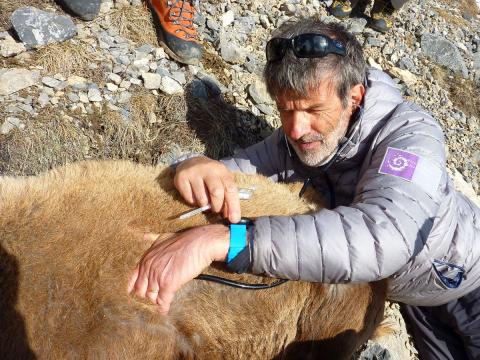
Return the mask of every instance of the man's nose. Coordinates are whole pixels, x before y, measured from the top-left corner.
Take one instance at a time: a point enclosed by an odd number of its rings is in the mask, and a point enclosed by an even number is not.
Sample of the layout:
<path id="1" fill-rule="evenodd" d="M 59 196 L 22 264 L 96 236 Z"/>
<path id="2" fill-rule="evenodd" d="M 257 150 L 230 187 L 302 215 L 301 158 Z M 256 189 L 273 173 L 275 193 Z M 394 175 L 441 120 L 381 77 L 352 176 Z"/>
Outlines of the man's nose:
<path id="1" fill-rule="evenodd" d="M 289 127 L 287 131 L 287 135 L 293 140 L 298 140 L 303 136 L 310 133 L 310 122 L 301 111 L 294 111 L 291 116 L 290 121 Z"/>

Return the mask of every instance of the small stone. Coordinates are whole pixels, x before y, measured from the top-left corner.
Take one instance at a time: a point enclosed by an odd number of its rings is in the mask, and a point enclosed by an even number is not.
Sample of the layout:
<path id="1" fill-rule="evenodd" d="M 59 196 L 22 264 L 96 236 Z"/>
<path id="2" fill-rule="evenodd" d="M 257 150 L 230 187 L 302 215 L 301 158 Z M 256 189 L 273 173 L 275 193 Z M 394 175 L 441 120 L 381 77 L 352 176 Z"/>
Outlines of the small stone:
<path id="1" fill-rule="evenodd" d="M 25 46 L 21 43 L 17 43 L 7 32 L 5 36 L 0 37 L 0 55 L 3 57 L 10 57 L 15 56 L 25 51 L 27 51 L 26 50 Z"/>
<path id="2" fill-rule="evenodd" d="M 273 102 L 266 89 L 265 85 L 262 81 L 256 80 L 248 87 L 248 92 L 255 104 L 272 104 Z"/>
<path id="3" fill-rule="evenodd" d="M 348 29 L 351 33 L 356 34 L 361 34 L 365 28 L 367 24 L 367 20 L 363 18 L 350 18 L 352 19 L 348 19 L 347 26 Z"/>
<path id="4" fill-rule="evenodd" d="M 127 80 L 123 80 L 119 85 L 120 88 L 125 89 L 129 89 L 131 85 L 131 82 Z"/>
<path id="5" fill-rule="evenodd" d="M 153 52 L 155 60 L 165 59 L 166 58 L 166 54 L 163 48 L 155 48 Z"/>
<path id="6" fill-rule="evenodd" d="M 39 72 L 35 71 L 30 71 L 25 69 L 15 68 L 9 69 L 0 69 L 0 95 L 8 95 L 16 92 L 25 88 L 29 87 L 38 83 L 40 77 Z"/>
<path id="7" fill-rule="evenodd" d="M 108 80 L 111 80 L 114 84 L 119 85 L 122 81 L 122 77 L 114 73 L 110 73 L 108 76 Z"/>
<path id="8" fill-rule="evenodd" d="M 235 18 L 234 11 L 232 10 L 230 10 L 222 14 L 220 18 L 222 22 L 222 25 L 224 28 L 227 27 L 233 23 Z"/>
<path id="9" fill-rule="evenodd" d="M 80 101 L 80 99 L 78 95 L 74 93 L 71 92 L 67 94 L 67 97 L 70 101 L 75 103 L 76 102 Z"/>
<path id="10" fill-rule="evenodd" d="M 176 71 L 174 72 L 173 72 L 171 77 L 181 84 L 183 85 L 186 84 L 186 80 L 185 73 L 181 71 Z"/>
<path id="11" fill-rule="evenodd" d="M 172 78 L 166 76 L 162 78 L 160 90 L 167 94 L 171 95 L 174 94 L 182 94 L 184 91 L 182 86 L 177 81 Z"/>
<path id="12" fill-rule="evenodd" d="M 148 115 L 148 120 L 149 124 L 153 124 L 157 123 L 157 118 L 155 114 L 156 113 L 150 112 Z"/>
<path id="13" fill-rule="evenodd" d="M 22 42 L 28 47 L 33 47 L 55 42 L 61 42 L 70 39 L 78 33 L 75 25 L 69 17 L 46 12 L 33 7 L 23 7 L 14 11 L 10 18 L 13 28 Z"/>
<path id="14" fill-rule="evenodd" d="M 291 16 L 296 14 L 296 10 L 297 10 L 295 5 L 290 3 L 285 3 L 281 5 L 280 8 L 281 11 L 285 12 L 286 15 Z"/>
<path id="15" fill-rule="evenodd" d="M 379 64 L 371 57 L 369 57 L 367 61 L 370 66 L 379 70 L 383 70 L 380 64 Z"/>
<path id="16" fill-rule="evenodd" d="M 142 84 L 142 80 L 141 80 L 137 78 L 132 78 L 128 81 L 132 84 L 135 85 L 140 85 Z"/>
<path id="17" fill-rule="evenodd" d="M 86 84 L 87 80 L 86 78 L 74 75 L 70 75 L 67 80 L 67 84 L 70 86 L 81 85 Z"/>
<path id="18" fill-rule="evenodd" d="M 271 25 L 270 21 L 269 20 L 267 15 L 263 14 L 264 15 L 260 15 L 260 19 L 259 17 L 260 23 L 263 27 L 263 28 L 268 29 Z"/>
<path id="19" fill-rule="evenodd" d="M 61 82 L 58 80 L 51 77 L 43 77 L 42 79 L 42 83 L 47 86 L 51 88 L 52 88 L 56 89 L 59 85 Z"/>
<path id="20" fill-rule="evenodd" d="M 269 115 L 273 114 L 274 111 L 272 107 L 266 104 L 257 104 L 256 107 L 263 113 L 267 115 Z"/>
<path id="21" fill-rule="evenodd" d="M 85 103 L 89 103 L 89 99 L 86 93 L 82 92 L 81 92 L 78 94 L 80 102 Z"/>
<path id="22" fill-rule="evenodd" d="M 106 87 L 109 91 L 114 92 L 118 90 L 118 86 L 115 84 L 111 83 L 107 83 L 106 86 Z"/>
<path id="23" fill-rule="evenodd" d="M 220 53 L 222 57 L 226 62 L 234 64 L 243 64 L 246 59 L 246 54 L 242 47 L 233 42 L 221 41 L 220 48 Z"/>
<path id="24" fill-rule="evenodd" d="M 119 94 L 117 98 L 117 102 L 120 104 L 124 104 L 128 103 L 131 97 L 131 95 L 128 91 L 124 91 Z"/>
<path id="25" fill-rule="evenodd" d="M 50 97 L 44 92 L 41 92 L 37 100 L 38 103 L 42 108 L 46 106 L 50 101 Z"/>
<path id="26" fill-rule="evenodd" d="M 57 105 L 59 102 L 59 98 L 55 96 L 51 98 L 50 101 L 53 105 Z"/>
<path id="27" fill-rule="evenodd" d="M 403 81 L 406 85 L 410 87 L 415 85 L 417 83 L 417 79 L 416 76 L 407 70 L 402 69 L 394 67 L 390 68 L 390 72 L 393 76 L 398 78 Z"/>
<path id="28" fill-rule="evenodd" d="M 367 44 L 371 46 L 378 47 L 382 47 L 384 43 L 384 42 L 377 38 L 372 36 L 369 36 L 367 39 Z"/>
<path id="29" fill-rule="evenodd" d="M 0 134 L 5 135 L 6 135 L 12 130 L 15 128 L 22 129 L 25 127 L 24 124 L 22 124 L 21 120 L 15 117 L 7 117 L 0 128 Z"/>
<path id="30" fill-rule="evenodd" d="M 99 102 L 103 100 L 100 90 L 99 90 L 95 88 L 91 88 L 88 90 L 88 94 L 87 94 L 89 101 L 95 102 Z"/>
<path id="31" fill-rule="evenodd" d="M 162 76 L 158 74 L 154 73 L 142 73 L 142 77 L 144 81 L 144 87 L 151 90 L 154 89 L 159 89 L 162 85 Z"/>

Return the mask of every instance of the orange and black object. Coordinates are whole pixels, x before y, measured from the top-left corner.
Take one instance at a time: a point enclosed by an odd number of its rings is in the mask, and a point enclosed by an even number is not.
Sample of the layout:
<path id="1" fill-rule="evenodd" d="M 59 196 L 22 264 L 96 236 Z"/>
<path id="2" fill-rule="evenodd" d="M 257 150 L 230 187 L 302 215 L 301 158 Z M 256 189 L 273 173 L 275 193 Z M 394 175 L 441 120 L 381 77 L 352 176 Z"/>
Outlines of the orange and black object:
<path id="1" fill-rule="evenodd" d="M 202 57 L 203 49 L 199 42 L 197 33 L 193 23 L 195 11 L 192 1 L 170 0 L 146 0 L 147 5 L 151 11 L 156 28 L 159 40 L 165 50 L 172 58 L 181 63 L 194 65 L 198 63 Z"/>

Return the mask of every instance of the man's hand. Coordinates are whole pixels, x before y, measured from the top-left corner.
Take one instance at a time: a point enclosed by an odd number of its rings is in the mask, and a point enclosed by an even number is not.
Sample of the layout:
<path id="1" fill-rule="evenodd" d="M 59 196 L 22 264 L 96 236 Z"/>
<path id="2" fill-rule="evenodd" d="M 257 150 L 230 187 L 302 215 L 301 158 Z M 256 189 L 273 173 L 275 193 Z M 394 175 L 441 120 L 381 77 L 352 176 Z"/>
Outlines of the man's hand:
<path id="1" fill-rule="evenodd" d="M 156 240 L 142 258 L 130 278 L 128 284 L 128 293 L 134 291 L 137 296 L 147 297 L 154 303 L 159 304 L 159 310 L 163 315 L 168 312 L 175 293 L 180 287 L 200 274 L 202 270 L 215 261 L 225 261 L 229 246 L 229 228 L 223 225 L 208 225 L 191 229 L 162 241 L 165 237 L 160 238 L 156 235 Z M 147 238 L 155 234 L 145 234 Z"/>
<path id="2" fill-rule="evenodd" d="M 189 159 L 180 163 L 176 169 L 176 174 L 174 180 L 175 186 L 183 198 L 191 205 L 204 206 L 210 202 L 212 211 L 218 213 L 222 211 L 224 217 L 229 219 L 230 222 L 235 223 L 241 220 L 240 204 L 237 187 L 234 180 L 234 175 L 220 162 L 202 156 Z"/>

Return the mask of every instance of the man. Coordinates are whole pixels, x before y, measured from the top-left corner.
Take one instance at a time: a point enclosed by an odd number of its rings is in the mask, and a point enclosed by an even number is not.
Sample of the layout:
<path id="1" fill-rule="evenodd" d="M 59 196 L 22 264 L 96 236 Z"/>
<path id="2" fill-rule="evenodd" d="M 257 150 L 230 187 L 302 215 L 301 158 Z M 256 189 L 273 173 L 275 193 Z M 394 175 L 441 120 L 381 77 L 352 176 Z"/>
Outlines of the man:
<path id="1" fill-rule="evenodd" d="M 159 41 L 170 56 L 177 61 L 186 64 L 197 64 L 201 59 L 203 50 L 198 40 L 198 36 L 193 23 L 195 11 L 192 1 L 150 0 L 146 0 L 147 5 L 151 11 L 159 39 Z M 58 0 L 58 2 L 74 15 L 84 20 L 90 21 L 94 19 L 98 14 L 100 10 L 101 0 Z"/>
<path id="2" fill-rule="evenodd" d="M 375 30 L 384 33 L 388 32 L 393 26 L 394 14 L 409 0 L 374 0 L 374 2 L 370 13 L 369 26 Z M 370 0 L 334 0 L 329 9 L 332 15 L 340 19 L 347 18 L 354 12 L 361 16 L 365 10 Z"/>
<path id="3" fill-rule="evenodd" d="M 417 347 L 423 359 L 471 359 L 480 357 L 480 209 L 454 189 L 446 171 L 443 133 L 438 123 L 420 107 L 403 100 L 394 83 L 387 75 L 377 70 L 366 70 L 361 48 L 357 41 L 339 25 L 328 25 L 314 19 L 304 19 L 282 25 L 267 44 L 267 63 L 264 74 L 268 91 L 276 101 L 282 124 L 270 137 L 220 162 L 203 157 L 194 157 L 179 163 L 176 169 L 175 185 L 187 202 L 201 206 L 210 202 L 213 211 L 222 213 L 234 224 L 241 216 L 237 190 L 230 171 L 264 174 L 274 181 L 303 181 L 325 195 L 331 206 L 314 214 L 289 217 L 261 217 L 250 226 L 211 225 L 192 229 L 164 242 L 157 241 L 144 256 L 129 282 L 129 290 L 158 304 L 162 312 L 167 312 L 176 291 L 214 261 L 225 261 L 232 270 L 250 272 L 288 279 L 330 283 L 367 282 L 389 277 L 389 299 L 407 304 L 404 311 L 411 323 Z"/>

